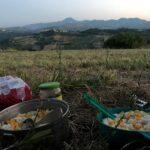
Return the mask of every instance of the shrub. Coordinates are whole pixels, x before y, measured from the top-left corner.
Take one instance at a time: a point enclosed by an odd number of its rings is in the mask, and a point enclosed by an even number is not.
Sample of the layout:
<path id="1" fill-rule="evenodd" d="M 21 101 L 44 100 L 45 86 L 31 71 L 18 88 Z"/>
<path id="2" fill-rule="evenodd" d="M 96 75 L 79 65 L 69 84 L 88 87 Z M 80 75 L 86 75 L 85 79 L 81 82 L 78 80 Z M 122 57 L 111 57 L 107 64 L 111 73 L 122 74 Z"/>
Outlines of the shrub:
<path id="1" fill-rule="evenodd" d="M 128 49 L 135 48 L 139 48 L 143 46 L 145 44 L 144 39 L 142 36 L 137 33 L 131 32 L 124 32 L 120 33 L 116 35 L 113 36 L 106 41 L 105 40 L 104 47 L 109 48 L 127 48 L 125 49 L 130 48 Z"/>

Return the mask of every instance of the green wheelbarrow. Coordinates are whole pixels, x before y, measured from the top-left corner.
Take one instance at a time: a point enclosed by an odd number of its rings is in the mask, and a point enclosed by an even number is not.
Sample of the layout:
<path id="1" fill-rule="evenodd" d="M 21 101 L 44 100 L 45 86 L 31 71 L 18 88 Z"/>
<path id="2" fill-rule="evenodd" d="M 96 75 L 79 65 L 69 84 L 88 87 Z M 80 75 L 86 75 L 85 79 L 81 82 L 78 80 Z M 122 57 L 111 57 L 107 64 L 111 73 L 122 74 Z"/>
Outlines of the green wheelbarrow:
<path id="1" fill-rule="evenodd" d="M 135 131 L 119 129 L 114 127 L 109 126 L 103 123 L 103 120 L 108 117 L 112 119 L 116 118 L 115 117 L 114 113 L 115 114 L 122 112 L 126 112 L 131 110 L 131 108 L 116 108 L 108 109 L 101 104 L 96 100 L 89 95 L 90 94 L 84 93 L 83 95 L 83 99 L 89 104 L 96 108 L 101 113 L 98 113 L 97 117 L 96 117 L 99 123 L 100 131 L 100 133 L 108 142 L 116 144 L 123 144 L 131 141 L 136 140 L 150 141 L 150 131 L 146 132 L 142 131 Z M 146 109 L 148 110 L 144 110 L 142 111 L 149 112 L 150 112 L 150 109 Z"/>

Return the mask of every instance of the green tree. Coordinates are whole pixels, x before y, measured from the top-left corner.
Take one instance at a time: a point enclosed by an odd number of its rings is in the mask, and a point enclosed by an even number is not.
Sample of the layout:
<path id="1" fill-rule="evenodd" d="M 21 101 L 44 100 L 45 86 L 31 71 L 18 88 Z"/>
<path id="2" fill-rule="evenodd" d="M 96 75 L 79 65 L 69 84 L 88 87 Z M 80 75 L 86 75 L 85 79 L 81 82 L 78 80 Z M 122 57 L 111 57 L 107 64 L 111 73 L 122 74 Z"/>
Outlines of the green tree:
<path id="1" fill-rule="evenodd" d="M 9 40 L 4 40 L 0 42 L 0 50 L 4 50 L 3 51 L 7 49 L 9 46 Z"/>
<path id="2" fill-rule="evenodd" d="M 133 32 L 123 32 L 121 33 L 120 33 L 116 35 L 113 36 L 106 41 L 104 43 L 104 47 L 109 48 L 124 48 L 128 49 L 127 48 L 131 49 L 134 48 L 138 48 L 142 47 L 145 43 L 144 39 L 140 34 Z"/>

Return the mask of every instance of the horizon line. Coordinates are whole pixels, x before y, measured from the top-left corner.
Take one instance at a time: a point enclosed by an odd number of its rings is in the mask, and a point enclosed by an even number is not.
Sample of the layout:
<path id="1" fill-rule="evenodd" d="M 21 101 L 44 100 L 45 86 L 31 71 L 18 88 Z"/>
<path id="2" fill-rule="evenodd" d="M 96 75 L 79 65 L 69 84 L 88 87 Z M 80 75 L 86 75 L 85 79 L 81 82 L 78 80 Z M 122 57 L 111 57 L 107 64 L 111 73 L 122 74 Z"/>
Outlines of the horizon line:
<path id="1" fill-rule="evenodd" d="M 150 22 L 150 19 L 146 19 L 138 17 L 125 17 L 115 18 L 101 19 L 76 19 L 72 17 L 65 17 L 65 18 L 57 20 L 58 21 L 50 21 L 44 22 L 46 21 L 42 22 L 28 23 L 23 25 L 19 25 L 9 26 L 1 27 L 0 25 L 0 30 L 2 27 L 2 29 L 20 27 L 24 27 L 30 25 L 39 24 L 54 23 L 62 21 L 68 18 L 73 19 L 77 21 L 95 21 L 93 20 L 100 21 L 98 20 L 106 21 L 113 20 L 128 19 L 138 19 L 143 20 L 149 22 Z"/>

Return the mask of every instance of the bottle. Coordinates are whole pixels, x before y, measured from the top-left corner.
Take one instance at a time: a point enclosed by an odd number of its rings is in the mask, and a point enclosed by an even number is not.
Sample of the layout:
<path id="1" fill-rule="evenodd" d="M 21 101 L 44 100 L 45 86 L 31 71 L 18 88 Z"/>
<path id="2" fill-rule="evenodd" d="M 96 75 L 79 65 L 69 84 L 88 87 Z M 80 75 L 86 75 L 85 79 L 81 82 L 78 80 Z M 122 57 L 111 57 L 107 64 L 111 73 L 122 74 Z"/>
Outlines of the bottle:
<path id="1" fill-rule="evenodd" d="M 62 94 L 60 86 L 60 83 L 58 82 L 47 82 L 49 83 L 44 83 L 39 85 L 40 93 L 40 99 L 55 98 L 58 100 L 62 100 Z"/>

